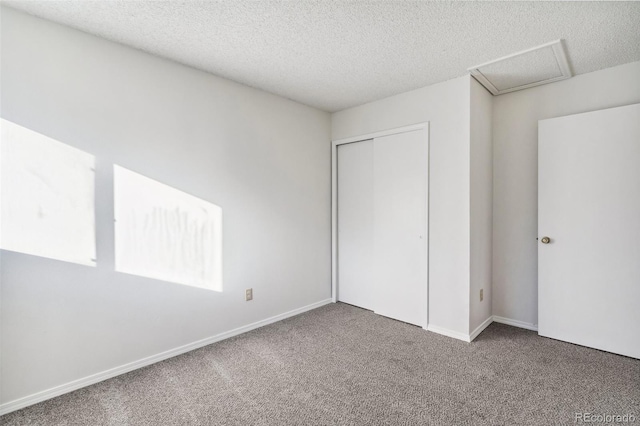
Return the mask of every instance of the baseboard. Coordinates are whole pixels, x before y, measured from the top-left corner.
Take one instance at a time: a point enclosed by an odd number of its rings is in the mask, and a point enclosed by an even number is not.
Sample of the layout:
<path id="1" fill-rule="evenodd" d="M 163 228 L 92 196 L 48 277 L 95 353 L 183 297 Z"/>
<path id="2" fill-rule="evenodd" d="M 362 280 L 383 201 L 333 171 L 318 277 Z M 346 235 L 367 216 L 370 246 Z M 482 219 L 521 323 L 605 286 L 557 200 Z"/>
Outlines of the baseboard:
<path id="1" fill-rule="evenodd" d="M 494 315 L 493 317 L 493 321 L 499 323 L 513 326 L 525 329 L 534 331 L 538 331 L 538 325 L 536 324 L 528 323 L 517 320 L 507 318 Z"/>
<path id="2" fill-rule="evenodd" d="M 0 405 L 0 416 L 55 397 L 117 376 L 167 359 L 202 347 L 282 320 L 331 303 L 332 299 L 327 299 L 238 328 L 154 355 L 98 373 L 61 385 L 20 398 Z"/>
<path id="3" fill-rule="evenodd" d="M 450 337 L 467 342 L 471 342 L 470 335 L 463 333 L 432 325 L 428 325 L 426 330 L 449 337 Z"/>
<path id="4" fill-rule="evenodd" d="M 494 317 L 490 316 L 471 333 L 467 334 L 455 331 L 441 327 L 430 325 L 426 326 L 426 330 L 449 337 L 451 337 L 469 343 L 475 339 L 479 334 L 493 322 L 493 318 Z"/>
<path id="5" fill-rule="evenodd" d="M 489 316 L 486 320 L 479 325 L 470 335 L 469 337 L 470 341 L 472 341 L 493 322 L 493 316 Z"/>

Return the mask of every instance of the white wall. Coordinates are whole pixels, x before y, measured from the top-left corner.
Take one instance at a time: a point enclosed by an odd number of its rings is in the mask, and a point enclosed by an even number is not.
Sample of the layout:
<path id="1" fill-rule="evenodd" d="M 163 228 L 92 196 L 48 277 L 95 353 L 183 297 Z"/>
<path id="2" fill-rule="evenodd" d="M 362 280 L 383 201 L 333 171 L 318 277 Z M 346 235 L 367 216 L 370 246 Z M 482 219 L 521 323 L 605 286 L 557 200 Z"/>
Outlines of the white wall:
<path id="1" fill-rule="evenodd" d="M 5 251 L 1 258 L 2 380 L 0 400 L 4 403 L 239 327 L 330 298 L 330 118 L 329 114 L 89 35 L 2 8 L 2 34 L 1 105 L 4 118 L 97 156 L 97 243 L 98 267 L 94 268 Z M 224 217 L 224 293 L 216 292 L 114 272 L 112 165 L 117 164 L 222 206 Z M 254 288 L 254 301 L 244 302 L 244 289 Z"/>
<path id="2" fill-rule="evenodd" d="M 429 325 L 466 335 L 469 331 L 470 217 L 469 207 L 470 165 L 469 125 L 470 121 L 470 77 L 466 76 L 338 112 L 332 115 L 332 139 L 341 139 L 422 122 L 430 121 L 429 244 Z"/>
<path id="3" fill-rule="evenodd" d="M 493 311 L 495 315 L 531 324 L 537 324 L 537 178 L 538 174 L 537 153 L 537 136 L 538 120 L 636 103 L 640 102 L 640 61 L 574 77 L 567 80 L 495 97 L 493 103 L 494 179 L 493 224 Z"/>
<path id="4" fill-rule="evenodd" d="M 470 236 L 470 306 L 469 329 L 471 333 L 492 315 L 492 189 L 493 185 L 492 160 L 492 106 L 493 96 L 472 77 L 470 92 L 470 106 L 471 110 L 470 125 L 470 216 L 471 223 Z M 479 297 L 481 288 L 484 292 L 483 301 Z"/>

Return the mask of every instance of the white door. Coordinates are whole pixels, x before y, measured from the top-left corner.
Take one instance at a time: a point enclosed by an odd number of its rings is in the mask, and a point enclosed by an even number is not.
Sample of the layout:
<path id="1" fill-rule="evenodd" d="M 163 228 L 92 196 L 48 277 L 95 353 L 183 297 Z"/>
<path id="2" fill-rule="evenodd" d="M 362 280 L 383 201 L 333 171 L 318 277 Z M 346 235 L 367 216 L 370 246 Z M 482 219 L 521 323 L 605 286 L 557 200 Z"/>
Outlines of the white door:
<path id="1" fill-rule="evenodd" d="M 377 292 L 375 312 L 385 316 L 413 324 L 427 326 L 426 311 L 427 254 L 426 247 L 427 201 L 427 169 L 428 165 L 426 132 L 418 130 L 378 138 L 374 139 L 374 227 L 373 274 Z"/>
<path id="2" fill-rule="evenodd" d="M 539 334 L 545 336 L 640 359 L 640 104 L 539 121 L 539 272 Z"/>
<path id="3" fill-rule="evenodd" d="M 372 310 L 382 315 L 421 326 L 427 326 L 427 224 L 428 132 L 422 129 L 379 137 L 369 140 L 337 146 L 338 273 L 337 300 Z"/>
<path id="4" fill-rule="evenodd" d="M 373 181 L 373 140 L 359 142 L 341 145 L 337 146 L 337 165 L 338 187 L 337 195 L 338 205 L 338 300 L 350 304 L 367 309 L 373 309 L 374 302 L 373 289 Z"/>

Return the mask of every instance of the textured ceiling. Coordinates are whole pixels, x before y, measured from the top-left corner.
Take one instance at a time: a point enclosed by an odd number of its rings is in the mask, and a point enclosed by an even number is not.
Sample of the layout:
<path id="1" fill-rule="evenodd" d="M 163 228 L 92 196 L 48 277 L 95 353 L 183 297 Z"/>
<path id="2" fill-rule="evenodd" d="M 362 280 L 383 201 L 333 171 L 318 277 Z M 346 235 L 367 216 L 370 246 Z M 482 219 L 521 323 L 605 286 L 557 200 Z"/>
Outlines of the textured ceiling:
<path id="1" fill-rule="evenodd" d="M 11 7 L 115 41 L 328 111 L 334 111 L 464 75 L 468 67 L 560 38 L 564 39 L 570 63 L 575 75 L 640 60 L 640 2 L 499 2 L 349 1 L 329 0 L 307 1 L 77 1 L 3 1 Z"/>

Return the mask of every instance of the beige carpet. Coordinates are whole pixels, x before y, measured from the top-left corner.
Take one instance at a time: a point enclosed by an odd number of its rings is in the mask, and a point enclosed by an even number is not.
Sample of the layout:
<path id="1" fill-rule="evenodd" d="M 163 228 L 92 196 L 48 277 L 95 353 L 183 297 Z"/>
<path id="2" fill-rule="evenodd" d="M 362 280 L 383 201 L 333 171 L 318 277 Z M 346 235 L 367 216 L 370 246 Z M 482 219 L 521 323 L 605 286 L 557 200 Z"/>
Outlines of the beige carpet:
<path id="1" fill-rule="evenodd" d="M 332 304 L 307 313 L 127 374 L 1 417 L 1 425 L 379 425 L 530 425 L 575 424 L 575 413 L 635 415 L 636 424 L 640 423 L 640 361 L 541 337 L 534 332 L 498 324 L 491 325 L 471 344 L 445 337 L 344 304 Z"/>

